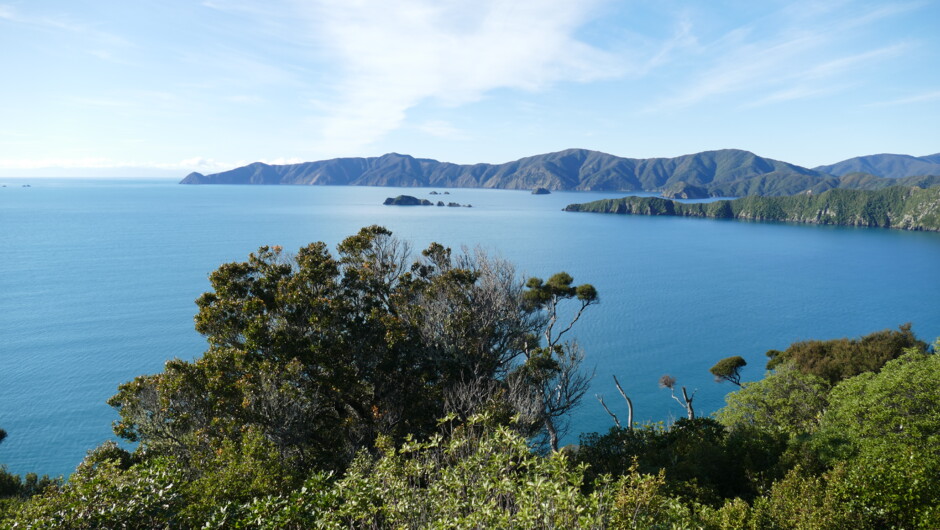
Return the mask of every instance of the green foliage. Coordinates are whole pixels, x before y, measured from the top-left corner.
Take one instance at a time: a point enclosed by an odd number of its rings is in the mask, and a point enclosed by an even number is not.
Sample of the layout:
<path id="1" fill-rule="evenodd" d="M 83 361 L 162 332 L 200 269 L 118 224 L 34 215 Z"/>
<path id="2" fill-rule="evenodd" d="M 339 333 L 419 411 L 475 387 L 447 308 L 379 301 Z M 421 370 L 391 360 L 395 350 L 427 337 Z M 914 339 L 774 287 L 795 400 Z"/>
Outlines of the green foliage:
<path id="1" fill-rule="evenodd" d="M 2 522 L 4 528 L 31 528 L 40 529 L 159 528 L 181 526 L 179 514 L 185 503 L 178 471 L 162 462 L 152 462 L 147 466 L 135 466 L 123 471 L 115 461 L 103 461 L 79 469 L 64 486 L 49 489 L 17 507 L 7 519 Z"/>
<path id="2" fill-rule="evenodd" d="M 940 187 L 924 189 L 918 187 L 893 186 L 877 190 L 830 189 L 821 193 L 794 194 L 821 186 L 820 180 L 804 175 L 765 175 L 737 183 L 723 184 L 709 189 L 710 195 L 743 197 L 734 200 L 705 203 L 681 203 L 654 197 L 628 197 L 602 200 L 566 206 L 565 211 L 628 214 L 728 218 L 767 221 L 782 221 L 817 224 L 895 228 L 914 230 L 940 230 Z M 838 179 L 831 179 L 831 186 L 838 185 Z"/>
<path id="3" fill-rule="evenodd" d="M 244 507 L 229 506 L 219 512 L 209 527 L 220 528 L 515 528 L 648 528 L 680 521 L 685 510 L 664 492 L 662 475 L 643 475 L 633 468 L 620 480 L 601 479 L 585 494 L 584 467 L 572 465 L 562 452 L 543 457 L 532 453 L 524 439 L 505 426 L 492 426 L 488 418 L 479 416 L 445 436 L 436 436 L 426 442 L 407 442 L 396 448 L 387 441 L 380 441 L 380 456 L 360 455 L 343 478 L 331 484 L 324 475 L 315 475 L 300 489 L 286 496 L 261 498 Z"/>
<path id="4" fill-rule="evenodd" d="M 741 386 L 741 379 L 740 371 L 747 363 L 741 356 L 731 356 L 723 359 L 717 362 L 709 371 L 714 375 L 717 382 L 727 381 L 739 386 Z"/>
<path id="5" fill-rule="evenodd" d="M 362 448 L 369 450 L 378 436 L 389 436 L 396 443 L 411 435 L 422 439 L 438 430 L 436 419 L 452 412 L 462 419 L 482 410 L 504 410 L 506 418 L 518 413 L 528 421 L 518 424 L 528 435 L 543 431 L 556 449 L 563 418 L 579 402 L 588 378 L 578 372 L 582 354 L 575 344 L 562 340 L 586 308 L 599 300 L 596 290 L 588 284 L 576 285 L 566 272 L 553 275 L 546 282 L 534 277 L 524 289 L 510 265 L 478 253 L 453 256 L 450 249 L 434 243 L 410 264 L 409 248 L 381 226 L 371 226 L 342 241 L 334 258 L 324 243 L 312 243 L 290 257 L 278 247 L 262 247 L 244 262 L 224 264 L 210 275 L 212 290 L 199 297 L 195 328 L 209 341 L 209 350 L 194 362 L 170 360 L 162 373 L 140 377 L 123 385 L 109 403 L 121 413 L 114 432 L 127 440 L 140 442 L 139 453 L 170 456 L 200 473 L 209 469 L 215 455 L 240 446 L 247 431 L 271 446 L 283 461 L 288 483 L 297 483 L 312 470 L 342 470 Z M 580 306 L 567 326 L 559 322 L 558 310 L 569 299 Z"/>
<path id="6" fill-rule="evenodd" d="M 2 528 L 129 528 L 200 527 L 223 507 L 232 504 L 242 505 L 267 495 L 286 493 L 294 486 L 280 461 L 276 450 L 258 434 L 248 431 L 241 442 L 222 441 L 219 448 L 203 461 L 191 461 L 185 465 L 173 458 L 161 457 L 138 459 L 109 442 L 90 452 L 67 482 L 47 485 L 42 492 L 8 510 Z"/>
<path id="7" fill-rule="evenodd" d="M 292 478 L 292 472 L 279 457 L 277 449 L 255 429 L 248 429 L 238 444 L 228 439 L 221 441 L 218 448 L 203 461 L 198 463 L 198 468 L 189 468 L 188 473 L 191 478 L 184 487 L 187 498 L 186 508 L 180 511 L 183 517 L 192 521 L 203 521 L 220 507 L 230 504 L 246 504 L 256 498 L 287 493 L 297 484 Z"/>
<path id="8" fill-rule="evenodd" d="M 59 486 L 62 482 L 61 478 L 53 479 L 45 475 L 41 477 L 34 473 L 28 473 L 22 478 L 18 475 L 10 473 L 5 466 L 0 466 L 0 522 L 11 514 L 32 497 L 42 493 L 48 489 Z"/>
<path id="9" fill-rule="evenodd" d="M 5 465 L 0 465 L 0 524 L 11 514 L 16 512 L 27 499 L 43 492 L 49 488 L 55 487 L 62 483 L 61 478 L 53 479 L 46 475 L 40 477 L 34 473 L 28 473 L 23 477 L 9 472 Z M 7 432 L 0 428 L 0 444 L 7 436 Z"/>
<path id="10" fill-rule="evenodd" d="M 578 405 L 588 387 L 590 377 L 578 371 L 584 355 L 576 343 L 561 340 L 563 336 L 569 332 L 588 307 L 599 302 L 598 292 L 591 284 L 573 285 L 573 278 L 567 273 L 561 272 L 551 276 L 545 283 L 539 278 L 529 278 L 523 300 L 525 309 L 541 317 L 536 328 L 541 332 L 541 339 L 531 334 L 523 338 L 523 353 L 526 359 L 523 365 L 509 375 L 508 382 L 528 389 L 533 399 L 530 408 L 533 419 L 542 424 L 545 436 L 544 444 L 557 452 L 560 437 L 567 427 L 563 420 L 571 410 Z M 576 300 L 579 305 L 570 321 L 564 327 L 559 321 L 559 309 L 565 300 Z"/>
<path id="11" fill-rule="evenodd" d="M 791 363 L 802 372 L 819 376 L 832 384 L 865 372 L 877 372 L 886 362 L 899 357 L 909 349 L 913 348 L 921 352 L 926 351 L 927 344 L 917 339 L 911 330 L 911 323 L 900 326 L 898 331 L 885 330 L 869 334 L 858 339 L 847 338 L 823 341 L 813 340 L 793 343 L 784 351 L 771 350 L 767 352 L 768 359 L 767 368 L 772 370 L 784 363 Z"/>
<path id="12" fill-rule="evenodd" d="M 865 373 L 840 383 L 831 393 L 830 405 L 822 417 L 819 438 L 836 447 L 841 447 L 841 454 L 849 456 L 882 446 L 897 448 L 906 447 L 916 450 L 940 446 L 940 395 L 935 391 L 940 378 L 940 356 L 913 351 L 898 359 L 889 361 L 879 374 Z M 940 454 L 934 459 L 940 465 Z M 928 465 L 928 461 L 921 461 L 921 465 Z"/>
<path id="13" fill-rule="evenodd" d="M 744 510 L 739 503 L 728 503 L 718 511 L 702 511 L 702 517 L 716 527 L 722 527 L 716 521 L 736 518 L 739 527 L 821 528 L 936 528 L 940 519 L 940 497 L 936 481 L 940 474 L 940 456 L 935 449 L 940 443 L 940 402 L 935 387 L 940 378 L 940 358 L 921 352 L 917 345 L 902 356 L 885 364 L 879 372 L 864 372 L 844 380 L 829 391 L 819 406 L 812 406 L 813 399 L 825 385 L 816 375 L 800 373 L 789 364 L 779 366 L 777 372 L 728 396 L 728 405 L 716 415 L 727 424 L 754 426 L 766 431 L 777 429 L 791 434 L 790 445 L 784 459 L 798 460 L 808 465 L 794 467 L 785 478 L 774 483 L 768 495 L 757 499 Z M 815 410 L 815 419 L 810 421 L 808 415 L 794 416 L 781 413 L 782 409 L 795 412 L 800 402 Z M 765 399 L 769 395 L 778 395 L 782 388 L 792 388 L 794 395 L 784 401 Z M 885 340 L 889 332 L 872 335 Z"/>
<path id="14" fill-rule="evenodd" d="M 837 464 L 834 470 L 827 475 L 829 493 L 836 498 L 842 510 L 843 518 L 859 520 L 855 528 L 915 528 L 934 529 L 940 527 L 940 493 L 937 489 L 937 478 L 940 474 L 940 460 L 936 453 L 936 445 L 915 447 L 907 445 L 892 446 L 882 442 L 863 448 L 857 456 Z"/>
<path id="15" fill-rule="evenodd" d="M 672 494 L 692 501 L 714 504 L 735 496 L 751 498 L 764 486 L 769 483 L 785 445 L 783 440 L 751 431 L 730 432 L 713 419 L 698 418 L 693 420 L 680 419 L 667 430 L 653 424 L 637 429 L 612 428 L 605 436 L 594 433 L 583 435 L 576 456 L 577 462 L 588 465 L 588 477 L 599 477 L 607 474 L 618 476 L 627 474 L 634 468 L 643 473 L 652 474 L 663 472 L 666 488 Z"/>
<path id="16" fill-rule="evenodd" d="M 764 431 L 794 436 L 815 431 L 819 415 L 828 403 L 829 384 L 818 376 L 802 373 L 789 364 L 777 366 L 777 371 L 768 373 L 762 380 L 745 384 L 740 390 L 726 395 L 726 406 L 715 413 L 715 417 L 724 425 L 731 429 L 754 428 Z"/>

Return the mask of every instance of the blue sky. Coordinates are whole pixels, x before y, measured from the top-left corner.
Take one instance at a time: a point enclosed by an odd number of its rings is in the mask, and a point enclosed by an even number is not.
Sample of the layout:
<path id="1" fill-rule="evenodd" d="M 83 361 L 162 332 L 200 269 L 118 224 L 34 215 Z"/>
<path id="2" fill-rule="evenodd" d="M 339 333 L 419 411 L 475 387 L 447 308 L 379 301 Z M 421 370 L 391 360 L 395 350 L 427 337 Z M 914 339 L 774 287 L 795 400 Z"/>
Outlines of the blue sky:
<path id="1" fill-rule="evenodd" d="M 0 175 L 120 174 L 126 176 L 220 171 L 258 160 L 279 163 L 396 152 L 460 163 L 502 162 L 576 146 L 634 158 L 675 156 L 719 148 L 736 148 L 810 167 L 861 155 L 889 152 L 926 156 L 940 151 L 940 2 L 790 1 L 396 0 L 134 0 L 0 0 Z"/>

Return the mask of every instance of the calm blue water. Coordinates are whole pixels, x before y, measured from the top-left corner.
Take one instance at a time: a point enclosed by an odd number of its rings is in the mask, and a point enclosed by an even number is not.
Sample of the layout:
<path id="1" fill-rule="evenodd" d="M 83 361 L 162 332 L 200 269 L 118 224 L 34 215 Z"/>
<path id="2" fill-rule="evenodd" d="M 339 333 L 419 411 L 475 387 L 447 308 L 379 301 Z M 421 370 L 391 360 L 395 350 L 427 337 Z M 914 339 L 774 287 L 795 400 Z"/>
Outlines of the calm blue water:
<path id="1" fill-rule="evenodd" d="M 5 180 L 0 192 L 0 425 L 10 436 L 0 447 L 0 463 L 17 473 L 69 474 L 87 451 L 110 437 L 114 412 L 104 403 L 120 383 L 142 374 L 160 371 L 165 360 L 200 356 L 206 344 L 193 330 L 194 299 L 208 288 L 207 274 L 226 261 L 242 260 L 261 244 L 279 244 L 291 250 L 318 239 L 334 245 L 366 224 L 383 224 L 420 250 L 433 240 L 454 247 L 479 245 L 516 263 L 521 272 L 544 277 L 562 269 L 597 287 L 603 300 L 575 328 L 587 355 L 587 368 L 596 370 L 594 386 L 573 422 L 572 432 L 606 430 L 612 423 L 592 395 L 602 392 L 619 413 L 623 408 L 610 379 L 616 373 L 635 402 L 639 421 L 681 417 L 682 410 L 656 382 L 666 372 L 697 392 L 694 403 L 703 415 L 721 406 L 729 386 L 714 383 L 707 369 L 718 359 L 737 354 L 748 360 L 745 380 L 762 377 L 766 350 L 804 339 L 856 336 L 912 321 L 917 335 L 931 342 L 940 332 L 940 234 L 708 220 L 567 213 L 560 211 L 566 204 L 623 195 L 619 193 L 555 193 L 542 197 L 519 191 L 455 190 L 441 199 L 473 204 L 473 209 L 384 207 L 380 202 L 401 192 L 424 197 L 430 190 L 380 188 L 185 186 L 166 181 L 102 180 Z"/>

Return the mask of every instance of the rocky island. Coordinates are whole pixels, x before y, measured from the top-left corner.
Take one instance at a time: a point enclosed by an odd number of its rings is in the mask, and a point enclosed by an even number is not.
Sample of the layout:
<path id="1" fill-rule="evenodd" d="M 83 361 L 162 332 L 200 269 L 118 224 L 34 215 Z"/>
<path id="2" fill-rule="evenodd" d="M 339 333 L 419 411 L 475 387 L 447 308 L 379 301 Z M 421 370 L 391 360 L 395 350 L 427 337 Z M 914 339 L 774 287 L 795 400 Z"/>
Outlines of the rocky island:
<path id="1" fill-rule="evenodd" d="M 388 197 L 383 203 L 383 205 L 408 206 L 430 206 L 435 205 L 434 203 L 426 199 L 420 199 L 413 196 L 405 195 L 400 195 L 394 198 Z M 448 202 L 446 206 L 451 207 L 473 207 L 470 204 L 464 205 L 454 202 Z M 436 205 L 441 207 L 445 206 L 444 201 L 438 201 Z"/>
<path id="2" fill-rule="evenodd" d="M 399 196 L 392 198 L 391 197 L 386 199 L 383 204 L 385 205 L 408 206 L 430 206 L 435 204 L 426 199 L 419 199 L 413 196 L 405 195 L 399 195 Z"/>

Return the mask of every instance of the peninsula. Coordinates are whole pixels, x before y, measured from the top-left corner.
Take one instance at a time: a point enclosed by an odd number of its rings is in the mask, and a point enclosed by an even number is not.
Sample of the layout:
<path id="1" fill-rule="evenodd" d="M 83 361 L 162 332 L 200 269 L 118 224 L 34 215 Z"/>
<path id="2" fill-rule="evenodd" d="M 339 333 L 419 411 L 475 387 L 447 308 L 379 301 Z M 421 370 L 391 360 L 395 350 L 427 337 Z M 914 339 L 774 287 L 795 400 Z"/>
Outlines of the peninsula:
<path id="1" fill-rule="evenodd" d="M 623 214 L 701 217 L 763 221 L 779 221 L 816 224 L 892 228 L 896 229 L 940 231 L 940 187 L 926 188 L 894 186 L 878 191 L 835 189 L 819 194 L 804 194 L 786 197 L 745 197 L 733 200 L 723 200 L 707 203 L 683 203 L 655 197 L 628 197 L 568 205 L 564 211 Z"/>

